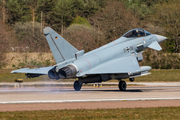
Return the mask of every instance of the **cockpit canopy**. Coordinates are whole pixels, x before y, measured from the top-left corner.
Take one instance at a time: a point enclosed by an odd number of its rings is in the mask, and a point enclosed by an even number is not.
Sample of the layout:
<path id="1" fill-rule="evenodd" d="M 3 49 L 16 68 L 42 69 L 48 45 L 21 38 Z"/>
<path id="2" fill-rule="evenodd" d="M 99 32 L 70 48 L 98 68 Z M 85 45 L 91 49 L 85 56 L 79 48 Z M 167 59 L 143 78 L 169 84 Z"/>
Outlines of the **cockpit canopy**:
<path id="1" fill-rule="evenodd" d="M 136 29 L 131 30 L 124 34 L 123 37 L 131 38 L 132 37 L 139 37 L 151 35 L 152 34 L 147 31 L 140 28 L 136 28 Z"/>

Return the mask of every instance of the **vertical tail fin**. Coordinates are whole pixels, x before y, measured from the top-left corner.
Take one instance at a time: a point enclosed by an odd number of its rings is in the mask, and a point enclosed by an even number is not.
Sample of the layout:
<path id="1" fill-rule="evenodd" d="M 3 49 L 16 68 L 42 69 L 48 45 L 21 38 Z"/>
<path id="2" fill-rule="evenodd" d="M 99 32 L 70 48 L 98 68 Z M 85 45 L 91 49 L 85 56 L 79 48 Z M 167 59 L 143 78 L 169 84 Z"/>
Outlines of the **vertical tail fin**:
<path id="1" fill-rule="evenodd" d="M 47 40 L 52 53 L 57 64 L 58 63 L 59 63 L 72 58 L 74 57 L 73 55 L 79 51 L 68 42 L 57 33 L 51 28 L 50 27 L 46 27 L 45 29 L 44 27 L 44 33 Z"/>

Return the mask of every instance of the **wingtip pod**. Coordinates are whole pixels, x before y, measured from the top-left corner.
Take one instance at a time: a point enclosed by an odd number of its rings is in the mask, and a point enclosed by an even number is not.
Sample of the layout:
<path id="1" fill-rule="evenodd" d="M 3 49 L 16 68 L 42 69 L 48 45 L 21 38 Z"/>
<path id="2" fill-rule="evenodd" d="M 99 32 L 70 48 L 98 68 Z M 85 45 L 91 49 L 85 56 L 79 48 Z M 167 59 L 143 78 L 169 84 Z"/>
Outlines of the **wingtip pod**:
<path id="1" fill-rule="evenodd" d="M 141 66 L 139 71 L 134 72 L 130 72 L 127 74 L 131 77 L 128 78 L 132 78 L 142 76 L 152 74 L 148 72 L 152 69 L 150 66 Z"/>
<path id="2" fill-rule="evenodd" d="M 48 34 L 50 32 L 54 30 L 50 27 L 47 27 L 43 29 L 44 33 L 44 34 Z"/>

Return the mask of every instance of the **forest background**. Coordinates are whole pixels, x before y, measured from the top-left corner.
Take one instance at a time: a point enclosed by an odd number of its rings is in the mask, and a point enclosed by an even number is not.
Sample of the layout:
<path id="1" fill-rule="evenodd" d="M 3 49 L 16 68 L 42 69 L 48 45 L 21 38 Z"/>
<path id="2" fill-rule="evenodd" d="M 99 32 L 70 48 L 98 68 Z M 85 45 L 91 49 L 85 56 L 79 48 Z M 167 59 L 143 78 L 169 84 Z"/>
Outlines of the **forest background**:
<path id="1" fill-rule="evenodd" d="M 128 31 L 134 28 L 142 28 L 154 34 L 159 34 L 168 37 L 168 40 L 161 44 L 163 50 L 159 52 L 147 48 L 143 54 L 144 60 L 139 64 L 152 66 L 152 68 L 159 69 L 179 69 L 180 67 L 180 0 L 1 0 L 0 3 L 0 53 L 0 68 L 7 68 L 9 62 L 6 57 L 12 56 L 9 54 L 14 54 L 14 56 L 10 58 L 13 62 L 15 57 L 19 56 L 16 54 L 25 54 L 25 59 L 21 60 L 16 64 L 11 65 L 11 68 L 34 67 L 42 67 L 51 65 L 55 63 L 51 61 L 52 57 L 45 60 L 41 59 L 37 60 L 31 58 L 31 60 L 26 59 L 28 54 L 34 54 L 38 53 L 38 55 L 46 54 L 52 54 L 43 33 L 43 28 L 50 26 L 74 46 L 79 50 L 85 50 L 85 52 L 95 49 L 120 37 Z"/>

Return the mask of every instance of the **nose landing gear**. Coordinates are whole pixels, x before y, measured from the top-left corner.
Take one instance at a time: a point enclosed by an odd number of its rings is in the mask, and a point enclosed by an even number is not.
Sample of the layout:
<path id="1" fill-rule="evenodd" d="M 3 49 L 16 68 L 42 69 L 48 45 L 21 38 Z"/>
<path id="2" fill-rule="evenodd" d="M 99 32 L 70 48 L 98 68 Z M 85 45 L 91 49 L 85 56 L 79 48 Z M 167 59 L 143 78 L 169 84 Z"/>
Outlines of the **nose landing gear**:
<path id="1" fill-rule="evenodd" d="M 129 78 L 129 81 L 132 82 L 134 81 L 134 78 Z"/>

